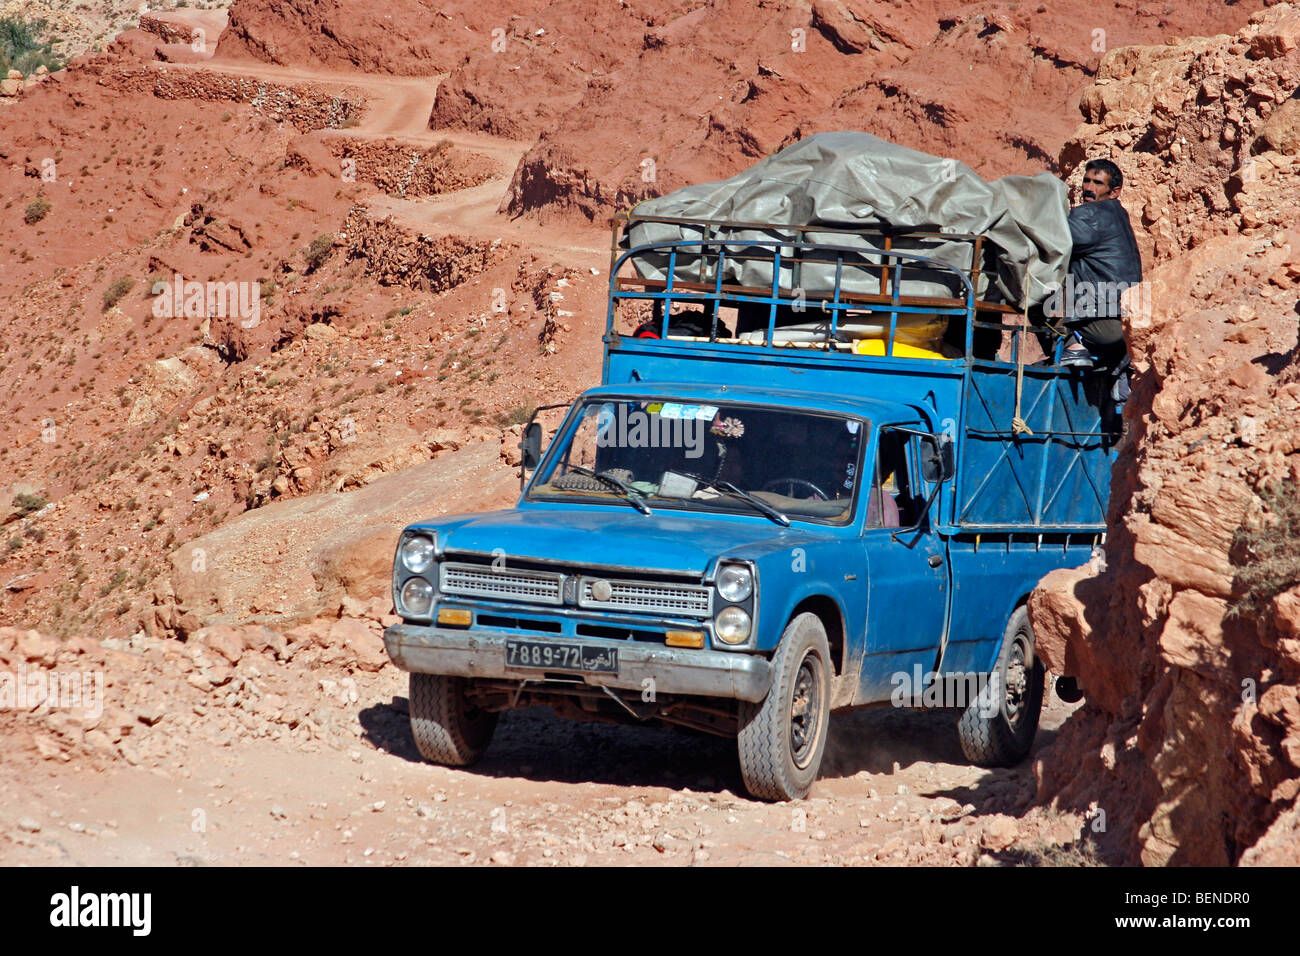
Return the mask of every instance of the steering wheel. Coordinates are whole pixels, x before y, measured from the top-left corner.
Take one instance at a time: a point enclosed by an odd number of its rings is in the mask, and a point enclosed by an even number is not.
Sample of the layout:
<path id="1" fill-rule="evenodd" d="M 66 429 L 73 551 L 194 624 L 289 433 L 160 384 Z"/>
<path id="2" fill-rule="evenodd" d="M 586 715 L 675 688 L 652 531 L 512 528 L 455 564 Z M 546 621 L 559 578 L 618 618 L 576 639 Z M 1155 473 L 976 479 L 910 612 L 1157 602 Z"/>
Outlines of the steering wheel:
<path id="1" fill-rule="evenodd" d="M 770 480 L 763 486 L 762 491 L 783 494 L 787 497 L 801 497 L 794 494 L 795 487 L 807 489 L 812 494 L 803 496 L 823 501 L 829 500 L 829 496 L 820 488 L 811 482 L 800 478 L 788 477 Z M 782 487 L 786 488 L 785 492 L 779 491 Z"/>

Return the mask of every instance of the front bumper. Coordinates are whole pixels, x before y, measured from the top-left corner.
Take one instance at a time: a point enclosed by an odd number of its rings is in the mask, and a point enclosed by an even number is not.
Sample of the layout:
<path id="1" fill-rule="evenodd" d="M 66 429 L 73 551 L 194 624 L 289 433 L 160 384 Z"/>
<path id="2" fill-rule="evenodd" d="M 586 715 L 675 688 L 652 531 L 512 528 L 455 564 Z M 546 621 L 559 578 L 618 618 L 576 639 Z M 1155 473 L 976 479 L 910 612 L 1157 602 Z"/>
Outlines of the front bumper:
<path id="1" fill-rule="evenodd" d="M 566 678 L 580 679 L 591 685 L 642 691 L 645 679 L 652 679 L 655 693 L 694 695 L 759 702 L 766 696 L 771 683 L 771 665 L 766 659 L 745 653 L 672 648 L 650 643 L 564 636 L 557 641 L 598 649 L 617 649 L 618 672 L 587 672 L 566 674 Z M 506 642 L 522 635 L 493 631 L 453 629 L 422 625 L 400 624 L 385 629 L 386 649 L 395 666 L 407 671 L 451 676 L 542 681 L 541 669 L 507 666 Z"/>

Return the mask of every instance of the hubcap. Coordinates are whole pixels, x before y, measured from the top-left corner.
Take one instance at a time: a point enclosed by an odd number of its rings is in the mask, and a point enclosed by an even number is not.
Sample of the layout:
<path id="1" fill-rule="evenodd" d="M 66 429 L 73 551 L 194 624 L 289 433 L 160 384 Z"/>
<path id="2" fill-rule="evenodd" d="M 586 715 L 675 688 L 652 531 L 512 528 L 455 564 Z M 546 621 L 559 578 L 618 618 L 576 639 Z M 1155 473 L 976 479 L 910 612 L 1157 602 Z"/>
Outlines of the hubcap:
<path id="1" fill-rule="evenodd" d="M 810 762 L 820 734 L 822 685 L 820 678 L 821 665 L 818 659 L 809 652 L 802 660 L 795 678 L 790 711 L 790 748 L 795 765 L 801 769 L 805 768 Z"/>
<path id="2" fill-rule="evenodd" d="M 1019 723 L 1028 688 L 1028 669 L 1026 665 L 1026 653 L 1024 644 L 1021 638 L 1017 636 L 1007 663 L 1005 679 L 1005 712 L 1008 723 L 1014 728 Z"/>

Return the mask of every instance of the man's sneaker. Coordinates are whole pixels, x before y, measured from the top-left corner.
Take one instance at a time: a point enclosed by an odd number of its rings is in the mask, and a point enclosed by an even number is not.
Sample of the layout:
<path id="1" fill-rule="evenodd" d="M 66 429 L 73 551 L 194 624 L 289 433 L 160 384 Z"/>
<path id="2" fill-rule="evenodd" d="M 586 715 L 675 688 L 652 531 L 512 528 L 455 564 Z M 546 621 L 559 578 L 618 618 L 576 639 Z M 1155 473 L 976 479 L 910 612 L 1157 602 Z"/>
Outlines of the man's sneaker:
<path id="1" fill-rule="evenodd" d="M 1121 414 L 1126 403 L 1131 394 L 1131 385 L 1129 372 L 1127 368 L 1120 371 L 1111 389 L 1111 398 L 1115 405 L 1116 413 Z"/>
<path id="2" fill-rule="evenodd" d="M 1094 367 L 1094 361 L 1088 349 L 1080 342 L 1076 340 L 1066 345 L 1062 350 L 1060 359 L 1058 364 L 1063 367 L 1069 367 L 1090 368 Z"/>

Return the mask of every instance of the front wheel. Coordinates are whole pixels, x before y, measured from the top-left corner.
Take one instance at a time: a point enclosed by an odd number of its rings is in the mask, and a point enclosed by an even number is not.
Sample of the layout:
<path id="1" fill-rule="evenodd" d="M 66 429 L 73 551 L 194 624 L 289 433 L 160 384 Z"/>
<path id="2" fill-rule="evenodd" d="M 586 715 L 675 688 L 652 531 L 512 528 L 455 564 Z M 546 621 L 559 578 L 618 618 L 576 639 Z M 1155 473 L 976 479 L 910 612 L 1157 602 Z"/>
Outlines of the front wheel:
<path id="1" fill-rule="evenodd" d="M 965 708 L 959 719 L 958 731 L 963 753 L 973 763 L 983 766 L 1013 766 L 1029 753 L 1038 726 L 1044 692 L 1045 674 L 1041 661 L 1034 652 L 1034 639 L 1026 607 L 1020 606 L 1012 615 L 1008 623 L 997 665 L 976 700 Z"/>
<path id="2" fill-rule="evenodd" d="M 748 792 L 759 799 L 784 800 L 804 799 L 817 777 L 828 733 L 831 677 L 831 660 L 825 629 L 818 616 L 805 612 L 793 618 L 784 631 L 773 661 L 773 685 L 760 703 L 741 702 L 738 749 L 741 772 Z"/>
<path id="3" fill-rule="evenodd" d="M 498 720 L 498 714 L 484 711 L 473 705 L 467 696 L 465 678 L 411 672 L 409 684 L 410 722 L 415 743 L 422 756 L 429 761 L 448 766 L 467 766 L 477 761 L 490 742 Z"/>

